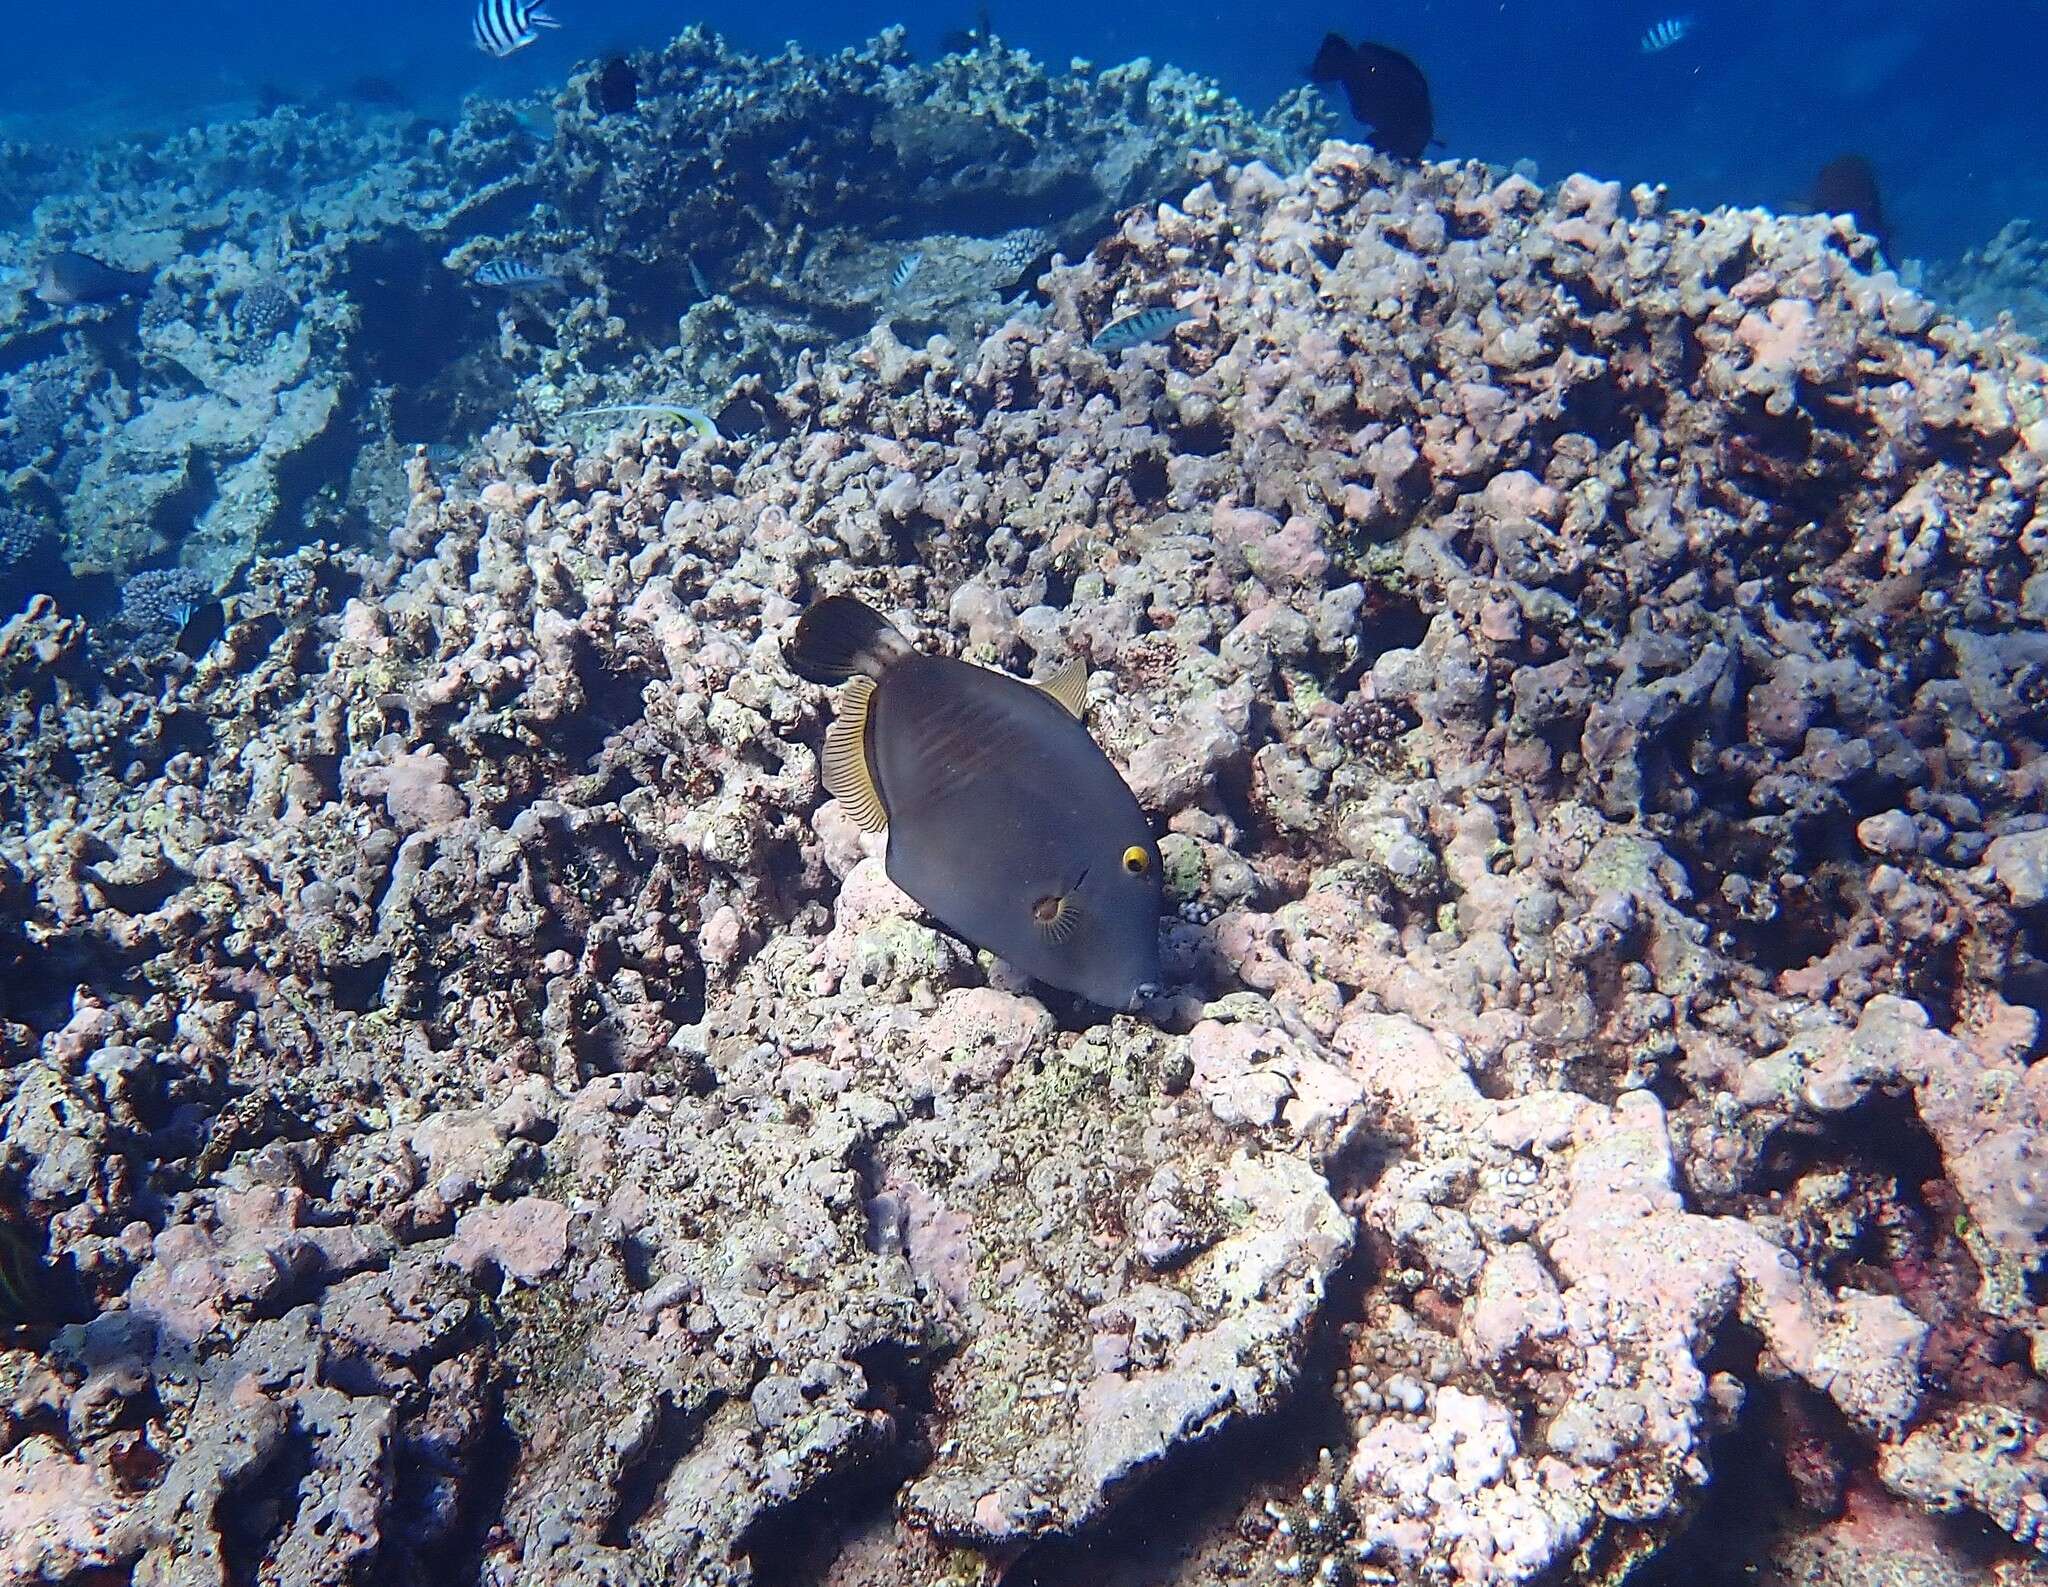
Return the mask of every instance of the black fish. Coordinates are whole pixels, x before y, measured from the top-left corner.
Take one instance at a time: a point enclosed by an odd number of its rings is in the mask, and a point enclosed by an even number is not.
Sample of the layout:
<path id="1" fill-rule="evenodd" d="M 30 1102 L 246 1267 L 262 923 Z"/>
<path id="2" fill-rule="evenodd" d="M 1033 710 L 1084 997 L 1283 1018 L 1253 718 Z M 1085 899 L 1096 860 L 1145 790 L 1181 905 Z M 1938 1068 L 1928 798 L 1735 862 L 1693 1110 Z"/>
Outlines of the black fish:
<path id="1" fill-rule="evenodd" d="M 112 302 L 144 293 L 153 280 L 149 273 L 121 271 L 73 250 L 65 250 L 44 260 L 34 292 L 39 300 L 54 307 L 68 307 L 80 304 Z"/>
<path id="2" fill-rule="evenodd" d="M 955 28 L 941 34 L 940 49 L 942 55 L 957 54 L 969 54 L 988 46 L 992 39 L 992 30 L 988 5 L 984 4 L 978 8 L 976 25 L 971 28 Z"/>
<path id="3" fill-rule="evenodd" d="M 1368 128 L 1367 142 L 1400 159 L 1418 160 L 1434 138 L 1433 114 L 1427 81 L 1411 58 L 1386 46 L 1368 42 L 1353 46 L 1334 32 L 1327 34 L 1306 74 L 1312 82 L 1342 84 L 1353 116 Z"/>
<path id="4" fill-rule="evenodd" d="M 1883 210 L 1875 171 L 1867 158 L 1854 153 L 1838 156 L 1825 164 L 1816 177 L 1809 197 L 1813 208 L 1822 214 L 1847 214 L 1859 230 L 1875 240 L 1884 256 L 1891 257 L 1890 228 Z"/>
<path id="5" fill-rule="evenodd" d="M 961 661 L 922 655 L 883 617 L 857 600 L 840 595 L 807 609 L 784 653 L 791 670 L 816 684 L 846 684 L 824 751 L 825 785 L 867 831 L 888 830 L 888 877 L 954 932 L 1042 981 L 1113 1009 L 1131 1009 L 1159 988 L 1160 856 L 1147 819 L 1127 785 L 1079 720 L 1086 673 L 1076 664 L 1043 687 Z"/>
<path id="6" fill-rule="evenodd" d="M 637 107 L 638 79 L 637 72 L 625 58 L 614 56 L 590 80 L 588 91 L 592 107 L 600 113 L 610 115 L 630 112 Z"/>

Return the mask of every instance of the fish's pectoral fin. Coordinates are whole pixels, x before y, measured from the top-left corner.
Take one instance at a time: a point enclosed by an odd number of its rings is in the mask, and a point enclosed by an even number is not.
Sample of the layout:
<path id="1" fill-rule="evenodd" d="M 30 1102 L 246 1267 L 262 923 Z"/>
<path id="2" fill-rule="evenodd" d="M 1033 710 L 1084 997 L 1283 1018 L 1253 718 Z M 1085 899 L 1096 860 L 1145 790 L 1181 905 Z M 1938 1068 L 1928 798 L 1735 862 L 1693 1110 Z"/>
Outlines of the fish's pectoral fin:
<path id="1" fill-rule="evenodd" d="M 887 828 L 888 818 L 870 769 L 866 748 L 866 733 L 875 685 L 871 679 L 857 675 L 846 684 L 840 696 L 837 713 L 826 737 L 823 760 L 823 779 L 826 787 L 865 832 L 878 833 Z"/>
<path id="2" fill-rule="evenodd" d="M 1085 710 L 1088 670 L 1084 662 L 1075 657 L 1050 677 L 1035 685 L 1076 720 L 1082 718 Z"/>

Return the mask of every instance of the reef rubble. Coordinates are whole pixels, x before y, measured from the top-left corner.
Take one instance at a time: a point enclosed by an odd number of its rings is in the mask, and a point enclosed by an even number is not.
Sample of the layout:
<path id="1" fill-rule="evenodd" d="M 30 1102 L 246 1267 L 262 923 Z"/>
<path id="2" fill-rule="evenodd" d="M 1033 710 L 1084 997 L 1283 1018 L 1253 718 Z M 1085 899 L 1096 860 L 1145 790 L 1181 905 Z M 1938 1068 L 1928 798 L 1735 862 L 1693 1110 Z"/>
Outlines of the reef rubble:
<path id="1" fill-rule="evenodd" d="M 801 360 L 745 443 L 639 430 L 592 447 L 508 425 L 465 479 L 416 454 L 391 550 L 258 558 L 204 653 L 106 657 L 48 600 L 2 628 L 1 1190 L 63 1315 L 0 1354 L 0 1579 L 830 1582 L 1163 1581 L 1613 1583 L 1644 1562 L 1677 1570 L 1746 1466 L 1766 1472 L 1753 1563 L 1780 1579 L 1869 1582 L 1868 1541 L 1909 1537 L 1926 1577 L 2037 1584 L 2048 1499 L 2044 999 L 2048 403 L 2034 353 L 1941 316 L 1831 221 L 1665 210 L 1660 193 L 1572 177 L 1554 195 L 1472 165 L 1401 167 L 1335 142 L 1296 176 L 1218 156 L 1042 284 L 1051 307 L 964 348 L 875 328 L 849 358 Z M 1148 1021 L 1049 1000 L 920 918 L 818 779 L 826 701 L 783 669 L 777 645 L 810 595 L 858 589 L 941 649 L 1029 674 L 1076 655 L 1092 669 L 1087 720 L 1167 833 L 1169 997 Z M 1088 338 L 1121 312 L 1168 302 L 1194 315 L 1165 341 L 1104 357 Z M 1129 1518 L 1198 1494 L 1167 1536 Z"/>
<path id="2" fill-rule="evenodd" d="M 405 515 L 404 459 L 416 445 L 459 453 L 507 415 L 583 431 L 602 424 L 579 410 L 623 402 L 726 403 L 729 430 L 760 422 L 734 382 L 784 384 L 801 360 L 846 351 L 879 320 L 915 339 L 940 331 L 965 346 L 1016 311 L 1045 260 L 1091 246 L 1123 208 L 1183 190 L 1197 149 L 1297 164 L 1328 124 L 1305 90 L 1256 117 L 1203 79 L 1147 61 L 1052 71 L 1002 46 L 916 63 L 897 28 L 856 50 L 751 57 L 696 28 L 628 62 L 641 87 L 631 114 L 606 113 L 582 70 L 545 104 L 472 97 L 451 126 L 407 112 L 285 105 L 257 116 L 53 163 L 24 227 L 0 234 L 0 366 L 8 370 L 0 465 L 13 511 L 34 514 L 79 576 L 115 578 L 174 563 L 223 586 L 258 552 L 287 550 L 313 538 L 381 539 Z M 50 309 L 32 291 L 39 259 L 73 246 L 153 279 L 145 298 Z M 540 292 L 495 289 L 476 272 L 505 260 L 523 262 L 556 284 Z M 891 271 L 913 251 L 923 263 L 898 291 Z M 0 597 L 17 594 L 0 553 Z M 0 144 L 0 171 L 27 152 Z"/>

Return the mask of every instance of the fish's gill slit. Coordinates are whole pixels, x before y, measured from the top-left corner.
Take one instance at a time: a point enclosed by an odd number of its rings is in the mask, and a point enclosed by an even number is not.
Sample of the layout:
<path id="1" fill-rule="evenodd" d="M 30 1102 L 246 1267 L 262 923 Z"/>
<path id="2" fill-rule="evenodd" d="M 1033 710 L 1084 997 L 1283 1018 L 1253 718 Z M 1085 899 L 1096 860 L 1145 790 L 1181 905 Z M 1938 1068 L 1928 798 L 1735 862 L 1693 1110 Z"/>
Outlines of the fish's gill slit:
<path id="1" fill-rule="evenodd" d="M 1033 919 L 1041 934 L 1049 941 L 1056 944 L 1069 940 L 1077 929 L 1080 917 L 1080 909 L 1073 892 L 1046 894 L 1032 906 Z"/>

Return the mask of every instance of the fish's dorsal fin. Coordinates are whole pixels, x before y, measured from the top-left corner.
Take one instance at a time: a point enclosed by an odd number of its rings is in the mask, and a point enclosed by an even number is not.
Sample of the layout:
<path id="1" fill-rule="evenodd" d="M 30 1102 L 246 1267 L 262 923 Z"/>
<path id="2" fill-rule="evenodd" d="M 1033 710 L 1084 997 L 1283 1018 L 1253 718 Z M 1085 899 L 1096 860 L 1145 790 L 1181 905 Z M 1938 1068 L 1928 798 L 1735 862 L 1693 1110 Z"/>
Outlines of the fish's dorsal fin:
<path id="1" fill-rule="evenodd" d="M 1076 719 L 1082 718 L 1085 709 L 1088 671 L 1086 666 L 1078 657 L 1063 666 L 1049 678 L 1035 685 Z"/>
<path id="2" fill-rule="evenodd" d="M 823 779 L 826 787 L 865 832 L 879 833 L 888 826 L 887 816 L 869 767 L 865 741 L 870 707 L 875 687 L 873 680 L 857 674 L 847 682 L 840 696 L 836 716 L 826 736 L 823 761 Z"/>

